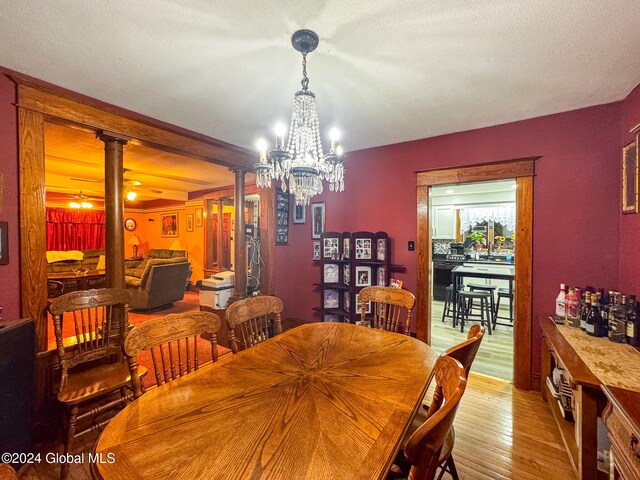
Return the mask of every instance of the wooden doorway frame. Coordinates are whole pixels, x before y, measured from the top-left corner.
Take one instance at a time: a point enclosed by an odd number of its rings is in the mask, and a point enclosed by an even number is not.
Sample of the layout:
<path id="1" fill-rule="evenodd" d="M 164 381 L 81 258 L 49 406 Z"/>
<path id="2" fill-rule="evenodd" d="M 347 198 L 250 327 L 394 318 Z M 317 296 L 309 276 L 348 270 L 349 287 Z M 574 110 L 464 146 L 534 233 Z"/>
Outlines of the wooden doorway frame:
<path id="1" fill-rule="evenodd" d="M 34 318 L 37 338 L 37 348 L 39 352 L 47 351 L 48 325 L 46 309 L 47 305 L 46 234 L 44 124 L 49 122 L 90 132 L 104 130 L 117 133 L 132 138 L 130 142 L 247 172 L 252 171 L 255 160 L 251 151 L 127 111 L 55 86 L 37 84 L 32 81 L 13 75 L 8 77 L 17 85 L 20 185 L 21 289 L 21 313 L 24 318 Z M 273 249 L 273 245 L 268 245 L 266 249 Z M 271 260 L 272 254 L 265 257 Z"/>
<path id="2" fill-rule="evenodd" d="M 532 351 L 531 325 L 532 319 L 532 244 L 533 222 L 533 178 L 535 174 L 535 160 L 541 157 L 531 157 L 471 166 L 441 169 L 417 172 L 417 269 L 416 334 L 417 338 L 430 344 L 431 303 L 432 259 L 432 243 L 429 216 L 429 190 L 431 186 L 512 179 L 516 179 L 516 213 L 517 217 L 515 255 L 515 267 L 516 271 L 515 286 L 516 295 L 515 308 L 515 315 L 518 321 L 514 322 L 514 384 L 517 388 L 530 390 L 532 383 L 531 375 Z"/>

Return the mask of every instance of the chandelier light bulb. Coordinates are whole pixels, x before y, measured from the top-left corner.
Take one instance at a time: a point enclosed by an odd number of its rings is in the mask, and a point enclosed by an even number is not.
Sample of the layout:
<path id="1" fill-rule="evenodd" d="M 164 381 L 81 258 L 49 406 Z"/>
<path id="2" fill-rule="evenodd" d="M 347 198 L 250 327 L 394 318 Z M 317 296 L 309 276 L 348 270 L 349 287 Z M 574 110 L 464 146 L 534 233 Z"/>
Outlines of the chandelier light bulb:
<path id="1" fill-rule="evenodd" d="M 128 191 L 126 195 L 127 200 L 132 201 L 133 201 L 136 199 L 137 195 L 137 193 L 133 191 Z"/>
<path id="2" fill-rule="evenodd" d="M 340 139 L 340 131 L 336 128 L 331 129 L 331 130 L 329 134 L 331 142 L 331 147 L 330 151 L 335 154 L 338 140 Z"/>
<path id="3" fill-rule="evenodd" d="M 89 209 L 92 208 L 92 204 L 88 202 L 82 202 L 81 205 L 82 209 L 83 208 Z"/>
<path id="4" fill-rule="evenodd" d="M 283 149 L 284 147 L 284 137 L 286 133 L 286 129 L 285 125 L 281 122 L 280 122 L 275 125 L 276 143 L 275 148 L 278 149 Z"/>
<path id="5" fill-rule="evenodd" d="M 335 152 L 337 156 L 342 156 L 344 152 L 342 146 L 338 145 L 336 146 Z"/>
<path id="6" fill-rule="evenodd" d="M 259 153 L 259 161 L 262 163 L 266 163 L 266 155 L 267 145 L 266 141 L 262 138 L 260 138 L 257 142 L 257 146 Z"/>

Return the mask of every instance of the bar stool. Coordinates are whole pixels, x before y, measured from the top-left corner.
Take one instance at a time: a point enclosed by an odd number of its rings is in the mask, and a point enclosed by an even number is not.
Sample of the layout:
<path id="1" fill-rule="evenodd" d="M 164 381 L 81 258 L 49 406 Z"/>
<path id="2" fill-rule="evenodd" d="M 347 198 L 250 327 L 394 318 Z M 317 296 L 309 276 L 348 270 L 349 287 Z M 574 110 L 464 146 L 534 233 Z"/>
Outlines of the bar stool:
<path id="1" fill-rule="evenodd" d="M 494 323 L 493 312 L 491 309 L 491 302 L 490 297 L 493 295 L 488 291 L 458 291 L 457 318 L 454 318 L 454 327 L 460 321 L 460 331 L 464 333 L 464 327 L 465 321 L 477 321 L 478 319 L 473 317 L 478 317 L 482 325 L 485 326 L 485 321 L 489 335 L 492 335 L 492 328 Z M 480 315 L 472 314 L 468 304 L 474 300 L 479 300 Z"/>
<path id="2" fill-rule="evenodd" d="M 497 299 L 494 312 L 494 328 L 497 323 L 497 319 L 505 319 L 510 321 L 510 324 L 499 324 L 502 325 L 509 326 L 513 326 L 513 320 L 514 318 L 513 313 L 514 293 L 505 288 L 498 288 Z M 498 315 L 500 304 L 501 298 L 507 298 L 509 301 L 509 317 L 502 317 Z"/>
<path id="3" fill-rule="evenodd" d="M 477 284 L 471 283 L 467 285 L 471 291 L 486 291 L 491 293 L 490 302 L 490 307 L 492 312 L 496 311 L 495 310 L 495 297 L 494 293 L 498 287 L 490 284 Z M 473 307 L 472 302 L 470 300 L 469 310 L 471 311 Z"/>
<path id="4" fill-rule="evenodd" d="M 445 302 L 442 317 L 442 322 L 445 322 L 445 318 L 451 318 L 453 323 L 454 318 L 452 312 L 453 305 L 454 299 L 454 288 L 453 283 L 446 287 Z M 455 327 L 455 323 L 453 326 Z"/>

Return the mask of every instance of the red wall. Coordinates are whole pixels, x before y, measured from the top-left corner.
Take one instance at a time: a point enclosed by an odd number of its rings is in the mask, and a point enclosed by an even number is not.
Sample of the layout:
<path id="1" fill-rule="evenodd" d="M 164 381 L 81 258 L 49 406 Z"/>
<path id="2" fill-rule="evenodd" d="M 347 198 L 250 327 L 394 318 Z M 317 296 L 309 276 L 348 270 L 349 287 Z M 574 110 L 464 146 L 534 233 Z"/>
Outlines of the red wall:
<path id="1" fill-rule="evenodd" d="M 638 279 L 640 272 L 640 214 L 621 215 L 620 224 L 620 278 L 619 287 L 621 291 L 640 294 L 639 283 Z M 626 145 L 634 139 L 629 131 L 640 123 L 640 84 L 628 95 L 623 104 L 620 126 L 621 136 L 621 145 Z"/>
<path id="2" fill-rule="evenodd" d="M 617 286 L 619 255 L 619 147 L 621 103 L 614 103 L 524 121 L 350 153 L 347 160 L 345 193 L 325 192 L 320 199 L 326 201 L 326 230 L 331 231 L 386 230 L 393 240 L 391 262 L 407 265 L 407 273 L 399 275 L 407 289 L 416 292 L 416 253 L 407 251 L 407 241 L 416 239 L 416 170 L 468 165 L 533 156 L 542 156 L 536 163 L 536 176 L 534 180 L 533 297 L 533 317 L 550 313 L 560 283 L 583 286 L 587 284 L 607 288 Z M 285 302 L 285 315 L 308 319 L 312 314 L 312 307 L 319 305 L 319 294 L 311 285 L 320 279 L 319 267 L 313 267 L 310 222 L 308 218 L 306 225 L 290 225 L 289 245 L 276 247 L 276 292 Z M 533 348 L 534 372 L 539 372 L 540 329 L 534 320 L 533 331 Z"/>
<path id="3" fill-rule="evenodd" d="M 9 265 L 0 265 L 0 306 L 4 307 L 3 316 L 5 321 L 19 318 L 20 304 L 20 268 L 19 245 L 18 174 L 17 121 L 17 110 L 14 104 L 16 100 L 16 87 L 5 75 L 0 75 L 0 173 L 3 177 L 3 186 L 0 201 L 0 221 L 8 221 L 9 233 Z"/>

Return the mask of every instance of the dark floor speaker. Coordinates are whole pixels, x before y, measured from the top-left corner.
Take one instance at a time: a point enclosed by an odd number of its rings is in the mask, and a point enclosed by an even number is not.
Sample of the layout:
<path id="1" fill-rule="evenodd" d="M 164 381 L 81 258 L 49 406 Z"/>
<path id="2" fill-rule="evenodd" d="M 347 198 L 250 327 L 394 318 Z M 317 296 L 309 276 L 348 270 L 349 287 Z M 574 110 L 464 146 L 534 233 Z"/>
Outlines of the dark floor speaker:
<path id="1" fill-rule="evenodd" d="M 31 451 L 31 432 L 33 415 L 34 395 L 34 379 L 35 335 L 34 324 L 32 320 L 21 320 L 13 322 L 0 324 L 0 452 L 26 453 Z"/>

